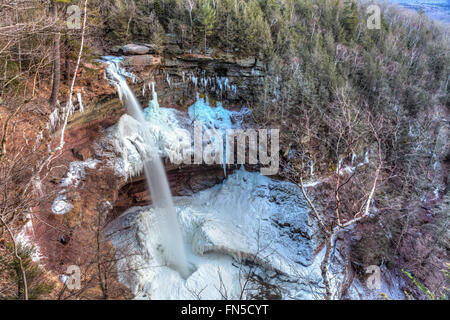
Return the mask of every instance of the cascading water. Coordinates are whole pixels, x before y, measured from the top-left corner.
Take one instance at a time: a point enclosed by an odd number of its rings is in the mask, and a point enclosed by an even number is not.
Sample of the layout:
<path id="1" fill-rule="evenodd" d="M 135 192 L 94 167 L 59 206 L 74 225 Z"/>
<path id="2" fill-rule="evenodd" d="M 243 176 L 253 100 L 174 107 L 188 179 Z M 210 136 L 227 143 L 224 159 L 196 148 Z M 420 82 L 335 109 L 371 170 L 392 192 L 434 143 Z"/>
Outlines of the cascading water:
<path id="1" fill-rule="evenodd" d="M 160 250 L 167 264 L 179 272 L 183 278 L 187 278 L 190 273 L 179 225 L 173 203 L 172 197 L 164 167 L 158 153 L 158 149 L 156 144 L 149 132 L 145 132 L 143 138 L 146 144 L 150 146 L 151 152 L 148 154 L 142 154 L 142 150 L 138 150 L 143 159 L 145 176 L 151 193 L 153 205 L 157 216 L 156 221 L 159 234 Z M 104 62 L 108 64 L 107 73 L 107 78 L 117 87 L 120 98 L 125 102 L 128 111 L 131 116 L 143 124 L 146 122 L 142 108 L 128 85 L 124 76 L 130 76 L 124 69 L 120 68 L 121 57 L 103 57 Z M 154 112 L 158 112 L 159 108 L 156 92 L 152 83 L 152 88 L 153 98 L 150 104 Z"/>

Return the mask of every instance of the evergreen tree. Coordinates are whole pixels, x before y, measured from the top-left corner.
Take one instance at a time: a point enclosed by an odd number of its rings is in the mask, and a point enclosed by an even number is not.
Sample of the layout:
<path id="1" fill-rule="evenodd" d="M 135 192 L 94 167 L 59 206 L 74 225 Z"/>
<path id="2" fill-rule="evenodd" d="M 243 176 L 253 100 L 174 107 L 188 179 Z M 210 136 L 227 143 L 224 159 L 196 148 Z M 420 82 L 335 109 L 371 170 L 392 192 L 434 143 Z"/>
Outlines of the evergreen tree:
<path id="1" fill-rule="evenodd" d="M 23 246 L 19 244 L 17 252 L 19 257 L 22 259 L 23 268 L 25 273 L 28 286 L 28 293 L 29 299 L 39 299 L 49 294 L 53 289 L 54 285 L 47 280 L 44 271 L 40 268 L 38 264 L 32 261 L 31 257 L 33 253 L 33 248 L 27 246 Z M 14 251 L 12 243 L 6 243 L 6 249 L 10 252 L 10 257 L 4 257 L 0 256 L 0 271 L 6 271 L 10 279 L 16 283 L 17 289 L 16 295 L 9 298 L 14 299 L 22 299 L 25 292 L 22 271 L 18 259 L 14 257 Z"/>
<path id="2" fill-rule="evenodd" d="M 247 53 L 253 52 L 256 55 L 262 54 L 268 55 L 272 49 L 273 45 L 269 26 L 265 20 L 258 0 L 250 0 L 247 4 L 245 9 L 245 19 L 248 25 L 245 30 L 243 30 L 246 37 Z"/>
<path id="3" fill-rule="evenodd" d="M 342 19 L 342 24 L 347 34 L 347 40 L 351 40 L 354 36 L 357 29 L 359 23 L 357 5 L 352 1 L 346 1 L 344 5 L 344 7 Z"/>
<path id="4" fill-rule="evenodd" d="M 234 6 L 234 0 L 221 0 L 216 2 L 217 3 L 216 16 L 216 23 L 214 31 L 216 37 L 215 41 L 217 46 L 224 48 L 227 52 L 232 52 L 238 42 L 237 40 L 240 30 L 238 24 L 238 20 L 237 11 Z"/>
<path id="5" fill-rule="evenodd" d="M 202 26 L 204 33 L 204 49 L 206 54 L 207 46 L 207 36 L 211 35 L 212 33 L 213 27 L 216 20 L 216 12 L 214 8 L 212 7 L 211 2 L 210 0 L 202 0 L 200 4 L 200 6 L 198 16 L 198 20 L 199 22 Z"/>

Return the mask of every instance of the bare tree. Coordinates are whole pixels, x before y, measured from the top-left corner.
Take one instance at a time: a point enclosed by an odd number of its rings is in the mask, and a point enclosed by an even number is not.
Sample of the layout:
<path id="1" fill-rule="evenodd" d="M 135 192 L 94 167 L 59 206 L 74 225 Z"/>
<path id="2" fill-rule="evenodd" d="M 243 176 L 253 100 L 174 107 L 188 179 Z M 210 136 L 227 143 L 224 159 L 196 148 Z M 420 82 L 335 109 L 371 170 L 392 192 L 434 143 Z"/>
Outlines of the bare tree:
<path id="1" fill-rule="evenodd" d="M 300 162 L 297 167 L 288 164 L 287 177 L 292 182 L 298 184 L 325 239 L 325 255 L 321 265 L 321 272 L 326 291 L 324 299 L 332 299 L 332 293 L 328 269 L 335 249 L 337 235 L 362 221 L 369 216 L 377 188 L 382 182 L 382 172 L 384 168 L 383 143 L 390 130 L 384 119 L 380 116 L 376 119 L 365 109 L 358 107 L 347 99 L 343 89 L 336 93 L 336 104 L 330 108 L 332 113 L 323 112 L 322 116 L 331 130 L 330 135 L 325 143 L 333 143 L 336 162 L 334 173 L 322 181 L 328 183 L 331 187 L 324 196 L 323 205 L 320 204 L 309 195 L 304 182 L 307 164 L 311 161 L 306 149 L 298 150 L 296 155 Z M 367 145 L 372 145 L 373 156 L 371 161 L 349 166 L 345 166 L 345 158 Z M 314 133 L 313 127 L 298 132 Z"/>
<path id="2" fill-rule="evenodd" d="M 81 34 L 81 44 L 76 67 L 74 71 L 67 104 L 65 109 L 64 120 L 61 130 L 61 135 L 60 142 L 54 149 L 48 148 L 38 139 L 33 147 L 28 146 L 28 142 L 19 146 L 15 140 L 9 151 L 7 145 L 9 136 L 14 137 L 14 130 L 9 130 L 11 121 L 17 116 L 20 110 L 23 110 L 26 104 L 21 104 L 4 122 L 2 135 L 0 141 L 1 145 L 0 156 L 0 220 L 1 224 L 0 229 L 0 236 L 6 230 L 13 245 L 13 250 L 15 258 L 19 263 L 22 275 L 22 281 L 24 285 L 24 298 L 29 299 L 28 291 L 29 287 L 22 259 L 19 254 L 16 239 L 17 233 L 12 230 L 17 227 L 23 225 L 23 221 L 26 221 L 30 208 L 37 207 L 40 202 L 46 198 L 41 191 L 41 180 L 45 179 L 52 168 L 50 164 L 59 157 L 64 145 L 64 132 L 72 107 L 72 93 L 78 70 L 83 49 L 85 33 L 87 0 L 85 0 L 83 28 Z M 0 28 L 0 37 L 2 32 L 11 32 L 9 28 Z M 46 155 L 42 150 L 47 150 Z M 20 26 L 16 26 L 13 30 L 18 28 Z M 26 26 L 32 28 L 33 26 Z M 45 196 L 52 196 L 48 194 Z"/>

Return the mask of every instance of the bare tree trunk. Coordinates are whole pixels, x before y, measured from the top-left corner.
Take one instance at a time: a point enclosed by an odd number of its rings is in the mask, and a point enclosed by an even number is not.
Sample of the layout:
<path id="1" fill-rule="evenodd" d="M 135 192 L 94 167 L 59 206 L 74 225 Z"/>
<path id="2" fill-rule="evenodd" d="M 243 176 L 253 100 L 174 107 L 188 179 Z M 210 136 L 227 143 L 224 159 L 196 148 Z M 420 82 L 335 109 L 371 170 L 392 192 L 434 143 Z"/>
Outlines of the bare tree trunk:
<path id="1" fill-rule="evenodd" d="M 75 66 L 74 72 L 70 88 L 64 116 L 64 122 L 61 130 L 60 145 L 55 149 L 60 150 L 64 147 L 64 139 L 65 129 L 67 125 L 68 119 L 71 113 L 70 111 L 73 107 L 72 102 L 73 90 L 75 83 L 80 63 L 84 46 L 86 26 L 87 14 L 87 6 L 88 0 L 85 0 L 84 5 L 84 13 L 82 29 L 81 34 L 81 38 L 80 49 L 78 55 L 77 62 Z"/>
<path id="2" fill-rule="evenodd" d="M 8 139 L 7 134 L 9 122 L 10 122 L 12 118 L 16 116 L 21 109 L 25 103 L 23 103 L 9 116 L 8 116 L 4 123 L 3 130 L 2 138 L 0 140 L 0 162 L 2 159 L 4 155 L 5 157 L 6 153 L 6 146 Z"/>
<path id="3" fill-rule="evenodd" d="M 189 10 L 190 20 L 190 49 L 192 53 L 193 43 L 193 33 L 194 35 L 193 27 L 192 10 Z"/>
<path id="4" fill-rule="evenodd" d="M 330 263 L 331 253 L 333 252 L 334 246 L 334 234 L 331 234 L 326 236 L 326 245 L 325 243 L 326 248 L 325 255 L 321 263 L 321 273 L 322 277 L 325 287 L 326 292 L 325 296 L 325 300 L 330 300 L 332 297 L 331 289 L 329 280 L 328 275 L 328 267 Z"/>
<path id="5" fill-rule="evenodd" d="M 21 59 L 22 53 L 21 44 L 21 40 L 19 37 L 18 44 L 18 55 L 19 69 L 19 73 L 23 72 L 22 71 L 22 57 Z M 16 23 L 19 24 L 19 20 L 18 11 L 16 7 L 15 18 L 16 16 Z"/>
<path id="6" fill-rule="evenodd" d="M 40 175 L 42 171 L 60 152 L 64 147 L 64 139 L 65 131 L 72 106 L 72 101 L 73 89 L 78 71 L 79 67 L 84 46 L 85 34 L 87 15 L 87 6 L 88 0 L 85 0 L 84 5 L 84 16 L 81 34 L 81 41 L 80 48 L 76 65 L 74 71 L 72 80 L 69 92 L 68 99 L 65 109 L 65 112 L 63 117 L 64 121 L 61 128 L 60 141 L 56 147 L 49 151 L 48 155 L 37 165 L 34 173 L 30 181 L 26 184 L 21 193 L 21 196 L 25 195 L 29 189 L 32 185 L 32 181 L 36 180 L 40 180 Z"/>
<path id="7" fill-rule="evenodd" d="M 69 84 L 70 78 L 70 66 L 69 62 L 70 58 L 70 50 L 71 50 L 68 36 L 70 35 L 66 34 L 66 37 L 64 43 L 65 48 L 65 53 L 64 72 L 64 80 L 66 84 Z"/>
<path id="8" fill-rule="evenodd" d="M 340 195 L 339 197 L 340 188 L 350 180 L 353 176 L 353 175 L 343 184 L 339 183 L 340 168 L 338 163 L 336 172 L 337 176 L 337 182 L 335 190 L 335 197 L 336 205 L 335 209 L 337 226 L 327 228 L 323 220 L 324 214 L 319 214 L 319 213 L 308 195 L 305 189 L 302 176 L 299 177 L 301 191 L 307 202 L 314 216 L 317 220 L 320 228 L 325 236 L 325 254 L 320 266 L 322 278 L 326 291 L 324 299 L 328 300 L 333 299 L 332 295 L 330 283 L 328 276 L 328 268 L 331 262 L 335 244 L 335 239 L 340 231 L 344 230 L 348 227 L 357 223 L 365 218 L 369 215 L 371 205 L 380 176 L 382 166 L 381 147 L 378 139 L 378 154 L 380 162 L 375 172 L 372 186 L 368 194 L 364 205 L 359 212 L 356 213 L 353 218 L 344 223 L 342 221 L 339 209 Z"/>
<path id="9" fill-rule="evenodd" d="M 59 91 L 60 83 L 61 68 L 60 55 L 60 32 L 56 30 L 54 34 L 53 45 L 53 79 L 52 90 L 49 102 L 52 109 L 56 106 Z M 58 17 L 57 16 L 57 10 L 56 3 L 52 0 L 51 7 L 51 12 L 53 15 L 54 21 L 57 21 Z"/>

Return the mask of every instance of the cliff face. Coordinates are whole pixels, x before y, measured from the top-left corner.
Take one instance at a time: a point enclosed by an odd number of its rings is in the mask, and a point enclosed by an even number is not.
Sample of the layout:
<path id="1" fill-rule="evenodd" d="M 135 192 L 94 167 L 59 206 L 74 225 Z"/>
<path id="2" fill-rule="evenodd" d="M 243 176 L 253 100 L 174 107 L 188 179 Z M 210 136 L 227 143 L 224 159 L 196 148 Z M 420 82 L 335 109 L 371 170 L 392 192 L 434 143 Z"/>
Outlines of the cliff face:
<path id="1" fill-rule="evenodd" d="M 143 176 L 125 177 L 117 173 L 110 161 L 113 156 L 104 150 L 111 151 L 104 137 L 126 112 L 113 87 L 104 78 L 105 66 L 89 64 L 81 68 L 75 90 L 83 95 L 84 112 L 76 112 L 69 121 L 65 136 L 65 147 L 61 154 L 54 162 L 43 188 L 48 195 L 34 211 L 33 227 L 26 232 L 39 250 L 41 264 L 58 275 L 65 274 L 67 267 L 74 264 L 86 267 L 85 280 L 97 273 L 94 268 L 88 267 L 98 254 L 97 238 L 105 223 L 113 220 L 130 207 L 147 205 L 152 202 Z M 136 76 L 133 84 L 131 80 L 129 84 L 144 107 L 151 97 L 150 82 L 155 82 L 161 105 L 186 112 L 188 106 L 196 100 L 195 91 L 208 96 L 212 101 L 219 100 L 232 109 L 237 108 L 240 101 L 252 101 L 258 93 L 262 80 L 262 67 L 255 59 L 241 60 L 234 60 L 230 58 L 215 59 L 207 57 L 187 54 L 160 56 L 148 53 L 136 55 L 134 51 L 123 60 L 126 68 Z M 223 181 L 225 176 L 222 166 L 174 165 L 166 160 L 166 169 L 173 196 L 186 196 L 211 187 Z M 114 281 L 118 298 L 126 295 L 123 286 Z M 107 242 L 101 250 L 113 250 Z M 99 222 L 99 211 L 104 213 Z M 58 142 L 58 132 L 53 137 Z M 231 173 L 233 169 L 227 169 L 227 174 Z"/>
<path id="2" fill-rule="evenodd" d="M 179 167 L 168 163 L 166 165 L 166 171 L 171 190 L 173 196 L 189 196 L 197 192 L 211 187 L 222 182 L 226 178 L 222 166 L 204 166 L 200 165 L 184 166 Z M 114 207 L 111 213 L 111 219 L 117 217 L 127 209 L 136 206 L 146 206 L 151 204 L 151 196 L 144 176 L 139 176 L 128 182 L 119 189 L 117 195 L 117 199 L 114 204 Z M 227 169 L 227 174 L 232 173 L 233 169 Z"/>
<path id="3" fill-rule="evenodd" d="M 125 167 L 117 148 L 117 128 L 126 111 L 114 88 L 104 79 L 104 67 L 88 66 L 90 71 L 80 72 L 80 86 L 76 89 L 85 94 L 85 111 L 75 113 L 68 124 L 65 147 L 60 157 L 56 159 L 45 183 L 45 192 L 49 195 L 34 212 L 33 227 L 29 235 L 37 245 L 41 256 L 41 263 L 58 275 L 64 274 L 68 266 L 76 264 L 86 269 L 85 280 L 97 273 L 95 262 L 100 253 L 117 260 L 116 250 L 121 247 L 102 240 L 99 246 L 99 240 L 106 224 L 111 223 L 116 229 L 109 228 L 108 238 L 112 240 L 127 236 L 135 237 L 136 233 L 143 232 L 136 225 L 134 211 L 130 214 L 129 209 L 151 204 L 151 197 L 141 171 Z M 161 107 L 176 109 L 176 114 L 188 120 L 187 108 L 197 100 L 196 93 L 208 98 L 212 105 L 221 100 L 228 110 L 236 110 L 243 103 L 253 103 L 262 92 L 264 81 L 264 66 L 253 58 L 241 60 L 230 57 L 210 57 L 179 52 L 166 52 L 163 57 L 144 49 L 129 51 L 119 47 L 118 51 L 128 53 L 123 63 L 131 73 L 128 82 L 141 104 L 145 107 L 151 98 L 151 83 L 154 82 Z M 165 158 L 165 167 L 173 196 L 194 196 L 205 189 L 205 194 L 212 191 L 214 186 L 224 182 L 225 174 L 222 166 L 190 165 L 175 165 Z M 273 222 L 269 229 L 278 236 L 291 238 L 281 245 L 286 250 L 295 248 L 296 241 L 304 242 L 306 262 L 302 262 L 317 271 L 317 262 L 323 251 L 320 240 L 312 236 L 317 230 L 309 224 L 298 227 L 294 219 L 283 220 L 279 215 L 264 218 Z M 338 238 L 334 270 L 339 274 L 335 288 L 352 285 L 354 274 L 350 267 L 346 272 L 341 264 L 351 258 L 345 247 L 354 239 Z M 211 229 L 206 219 L 199 232 L 206 234 L 205 238 L 212 251 L 238 256 L 253 257 L 251 252 L 242 249 L 238 243 L 228 244 L 208 233 Z M 284 212 L 283 201 L 298 192 L 286 188 L 274 198 L 267 196 L 265 200 L 270 210 Z M 400 297 L 400 284 L 394 277 L 383 284 L 383 290 L 391 292 L 391 297 Z M 257 262 L 261 270 L 276 269 L 276 278 L 290 277 L 276 268 L 274 262 L 262 259 Z M 111 277 L 116 297 L 126 297 L 128 291 L 117 279 L 117 272 Z M 367 297 L 368 293 L 358 281 L 349 289 L 349 295 L 356 298 Z M 141 240 L 139 247 L 133 248 L 145 256 L 146 249 Z M 319 291 L 323 289 L 317 274 L 313 282 Z M 247 241 L 248 231 L 244 228 L 238 236 Z M 197 209 L 206 205 L 201 201 L 192 205 Z M 234 168 L 226 168 L 227 175 L 233 174 Z M 134 129 L 130 127 L 126 134 L 135 135 Z M 92 79 L 96 79 L 100 84 L 90 86 Z M 445 159 L 445 154 L 436 154 L 439 160 Z M 213 213 L 220 215 L 220 210 L 214 207 Z M 258 198 L 258 189 L 252 190 Z M 252 196 L 247 202 L 254 201 Z M 299 260 L 294 257 L 290 262 Z M 110 266 L 112 271 L 117 266 Z M 223 226 L 217 225 L 219 231 Z M 55 141 L 59 138 L 55 133 Z"/>

